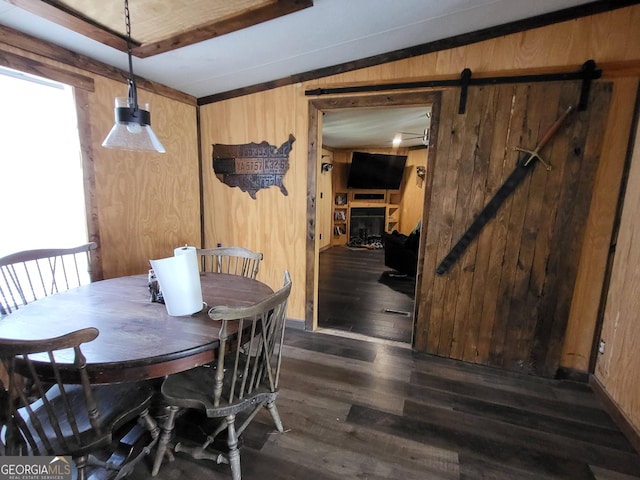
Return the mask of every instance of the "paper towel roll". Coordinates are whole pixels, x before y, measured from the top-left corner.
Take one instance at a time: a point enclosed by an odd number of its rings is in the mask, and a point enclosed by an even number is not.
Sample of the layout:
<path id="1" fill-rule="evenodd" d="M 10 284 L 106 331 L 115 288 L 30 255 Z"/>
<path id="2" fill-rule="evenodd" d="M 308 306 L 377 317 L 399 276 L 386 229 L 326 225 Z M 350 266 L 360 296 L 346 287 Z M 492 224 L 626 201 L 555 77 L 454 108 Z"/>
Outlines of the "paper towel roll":
<path id="1" fill-rule="evenodd" d="M 175 248 L 174 250 L 174 254 L 175 256 L 184 254 L 188 253 L 190 254 L 191 253 L 195 254 L 196 252 L 196 247 L 185 245 L 186 246 Z"/>
<path id="2" fill-rule="evenodd" d="M 169 315 L 176 316 L 189 315 L 199 311 L 203 308 L 203 300 L 195 246 L 171 257 L 155 260 L 149 260 L 155 273 L 162 292 L 166 308 Z M 186 247 L 182 247 L 176 250 L 181 250 Z"/>

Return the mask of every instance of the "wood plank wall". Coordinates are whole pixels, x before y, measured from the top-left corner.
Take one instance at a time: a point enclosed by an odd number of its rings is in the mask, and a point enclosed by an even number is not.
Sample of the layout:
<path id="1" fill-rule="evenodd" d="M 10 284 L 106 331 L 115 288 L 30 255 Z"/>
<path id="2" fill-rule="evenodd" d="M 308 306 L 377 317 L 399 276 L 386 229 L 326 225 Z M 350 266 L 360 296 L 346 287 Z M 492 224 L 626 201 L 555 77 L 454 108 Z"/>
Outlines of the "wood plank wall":
<path id="1" fill-rule="evenodd" d="M 239 243 L 264 251 L 266 258 L 263 280 L 275 286 L 281 282 L 282 269 L 293 266 L 294 287 L 289 315 L 301 319 L 306 315 L 304 282 L 308 271 L 314 274 L 306 253 L 308 224 L 306 204 L 314 204 L 315 187 L 309 196 L 307 190 L 307 153 L 316 140 L 308 138 L 308 98 L 304 96 L 304 89 L 355 84 L 427 79 L 456 76 L 466 67 L 475 73 L 515 72 L 571 66 L 576 68 L 592 57 L 615 83 L 604 139 L 604 155 L 597 173 L 565 341 L 561 365 L 568 368 L 587 371 L 604 274 L 638 82 L 640 6 L 632 6 L 477 43 L 259 93 L 202 107 L 202 135 L 205 233 L 208 243 Z M 180 112 L 172 120 L 162 119 L 162 112 L 172 112 L 181 102 L 153 96 L 151 100 L 154 128 L 170 152 L 160 160 L 140 160 L 133 154 L 114 159 L 98 146 L 113 122 L 104 111 L 112 111 L 113 94 L 125 91 L 124 76 L 122 81 L 97 82 L 95 93 L 88 93 L 85 108 L 90 125 L 88 145 L 95 168 L 96 199 L 95 222 L 108 233 L 101 241 L 107 277 L 143 270 L 149 258 L 168 254 L 176 242 L 197 243 L 199 238 L 199 204 L 188 194 L 174 201 L 171 183 L 177 180 L 187 191 L 198 186 L 189 173 L 197 161 L 198 145 L 190 142 L 197 132 L 195 107 Z M 211 142 L 240 143 L 265 140 L 277 145 L 284 141 L 291 132 L 297 139 L 290 157 L 291 168 L 284 181 L 289 191 L 288 198 L 273 190 L 260 192 L 255 202 L 224 186 L 213 182 L 210 173 Z M 95 61 L 88 73 L 76 56 L 65 53 L 64 63 L 54 60 L 61 48 L 14 47 L 11 32 L 0 35 L 0 49 L 97 79 Z M 629 391 L 637 392 L 637 380 L 629 386 L 619 367 L 610 369 L 607 382 L 616 398 Z M 637 353 L 624 351 L 619 366 L 632 365 L 637 359 Z M 618 332 L 622 332 L 628 318 L 619 316 Z M 611 317 L 606 318 L 604 329 L 610 328 Z M 70 67 L 75 61 L 80 68 Z"/>
<path id="2" fill-rule="evenodd" d="M 417 167 L 427 167 L 428 157 L 429 153 L 428 148 L 410 149 L 408 156 L 402 190 L 400 219 L 398 231 L 408 235 L 422 219 L 425 190 L 426 189 L 424 179 L 420 179 L 417 174 Z"/>
<path id="3" fill-rule="evenodd" d="M 264 258 L 257 278 L 273 287 L 281 285 L 284 269 L 289 269 L 292 279 L 292 292 L 289 303 L 288 314 L 293 319 L 304 319 L 305 298 L 305 268 L 307 188 L 307 125 L 304 107 L 304 98 L 299 95 L 299 87 L 277 89 L 262 93 L 258 98 L 251 96 L 222 102 L 201 108 L 201 137 L 205 246 L 210 247 L 220 243 L 224 246 L 238 245 L 264 253 Z M 276 186 L 258 191 L 254 200 L 246 192 L 225 185 L 215 176 L 212 166 L 213 143 L 240 144 L 266 141 L 270 144 L 279 146 L 288 139 L 291 133 L 295 138 L 289 157 L 289 168 L 283 182 L 289 194 L 285 196 Z M 316 155 L 316 165 L 312 168 L 320 170 L 317 161 L 322 155 Z"/>
<path id="4" fill-rule="evenodd" d="M 150 100 L 152 127 L 168 153 L 163 154 L 155 153 L 126 152 L 101 148 L 102 132 L 110 128 L 105 126 L 113 123 L 113 98 L 126 92 L 123 85 L 98 77 L 96 81 L 97 91 L 91 117 L 95 130 L 93 145 L 96 185 L 95 197 L 99 222 L 104 274 L 106 278 L 144 272 L 150 269 L 148 259 L 172 256 L 175 247 L 187 244 L 200 245 L 200 199 L 196 120 L 194 107 L 141 91 L 138 98 Z"/>
<path id="5" fill-rule="evenodd" d="M 51 79 L 72 84 L 76 89 L 76 102 L 79 113 L 82 153 L 86 179 L 89 239 L 98 243 L 96 271 L 104 278 L 148 272 L 150 259 L 172 255 L 175 247 L 187 243 L 195 246 L 200 240 L 200 202 L 198 172 L 197 126 L 195 102 L 187 103 L 139 88 L 140 100 L 151 104 L 152 124 L 155 132 L 167 150 L 166 154 L 145 154 L 102 148 L 101 144 L 114 122 L 113 110 L 115 96 L 127 96 L 127 87 L 125 77 L 118 81 L 14 47 L 11 43 L 37 45 L 36 39 L 28 42 L 21 36 L 16 43 L 6 35 L 0 35 L 0 64 L 6 64 L 11 68 L 21 68 L 30 73 L 44 75 Z M 75 79 L 80 75 L 91 79 L 90 90 Z M 20 59 L 20 64 L 9 63 L 14 56 Z M 113 76 L 113 71 L 107 71 L 108 77 Z M 183 94 L 174 96 L 180 98 L 187 97 Z M 46 44 L 41 50 L 48 51 Z"/>
<path id="6" fill-rule="evenodd" d="M 604 343 L 604 352 L 598 355 L 595 376 L 610 397 L 635 428 L 636 447 L 640 448 L 640 408 L 640 388 L 638 378 L 640 370 L 640 356 L 638 352 L 638 340 L 640 336 L 640 295 L 640 244 L 638 240 L 640 236 L 640 197 L 640 123 L 638 123 L 635 134 L 635 143 L 623 207 L 622 215 L 611 276 L 609 294 L 606 300 L 602 333 L 600 337 Z"/>
<path id="7" fill-rule="evenodd" d="M 594 58 L 599 64 L 608 63 L 611 69 L 605 69 L 605 75 L 614 77 L 615 84 L 605 137 L 604 156 L 597 177 L 585 237 L 587 248 L 583 249 L 562 357 L 562 366 L 580 371 L 587 371 L 600 296 L 600 286 L 605 274 L 606 261 L 621 175 L 626 149 L 638 78 L 636 65 L 639 60 L 640 30 L 635 27 L 640 21 L 640 8 L 635 6 L 507 36 L 495 40 L 479 42 L 474 44 L 362 70 L 357 76 L 358 83 L 377 83 L 459 74 L 466 66 L 475 72 L 507 71 L 512 73 L 526 69 L 540 69 L 552 66 L 573 65 L 577 68 L 587 59 Z M 313 86 L 337 86 L 354 81 L 354 74 L 347 73 L 325 78 Z"/>
<path id="8" fill-rule="evenodd" d="M 554 376 L 558 366 L 595 174 L 598 166 L 602 144 L 602 134 L 609 103 L 611 83 L 593 84 L 588 110 L 572 115 L 541 153 L 542 159 L 553 166 L 550 172 L 538 163 L 445 275 L 435 275 L 436 267 L 512 172 L 519 155 L 512 147 L 533 149 L 537 141 L 563 112 L 579 100 L 580 82 L 557 83 L 477 88 L 470 92 L 466 115 L 457 115 L 458 95 L 447 92 L 443 97 L 437 155 L 432 159 L 433 179 L 427 225 L 424 265 L 416 333 L 416 348 L 439 355 L 529 373 Z"/>
<path id="9" fill-rule="evenodd" d="M 309 129 L 307 110 L 310 98 L 304 97 L 304 90 L 312 88 L 435 78 L 458 75 L 467 66 L 474 72 L 516 72 L 530 69 L 568 66 L 579 68 L 586 59 L 593 58 L 598 63 L 609 63 L 624 67 L 624 61 L 640 61 L 640 29 L 635 28 L 640 21 L 640 7 L 635 6 L 545 27 L 470 45 L 324 78 L 203 106 L 200 111 L 203 120 L 202 145 L 207 165 L 213 140 L 225 143 L 268 140 L 277 144 L 289 130 L 297 137 L 290 160 L 293 170 L 284 178 L 291 195 L 273 205 L 273 212 L 290 212 L 285 228 L 292 222 L 301 227 L 296 238 L 288 231 L 279 245 L 274 244 L 275 239 L 263 237 L 256 244 L 264 249 L 273 264 L 288 265 L 295 257 L 298 281 L 302 282 L 314 265 L 297 266 L 305 262 L 305 234 L 307 225 L 313 223 L 306 219 L 304 208 L 307 202 L 314 202 L 315 191 L 307 198 L 307 167 L 300 164 L 306 163 L 309 141 L 305 136 Z M 618 69 L 612 99 L 611 110 L 616 116 L 609 118 L 605 134 L 605 149 L 607 153 L 598 171 L 592 205 L 597 207 L 597 217 L 589 216 L 584 240 L 590 247 L 582 252 L 575 293 L 585 300 L 572 305 L 562 361 L 564 367 L 586 371 L 591 347 L 589 332 L 593 333 L 615 209 L 633 106 L 629 99 L 635 98 L 635 74 Z M 205 234 L 213 241 L 222 234 L 241 240 L 247 237 L 251 243 L 268 218 L 251 214 L 252 205 L 243 201 L 246 213 L 258 222 L 231 222 L 223 216 L 205 212 L 207 225 Z M 205 193 L 205 204 L 225 211 L 236 202 L 238 194 L 211 183 Z M 290 313 L 293 318 L 302 319 L 310 309 L 305 309 L 305 291 L 293 288 Z M 279 282 L 280 276 L 274 272 L 273 277 L 263 277 L 266 281 Z M 284 130 L 278 135 L 271 134 L 278 128 Z M 589 276 L 582 274 L 585 269 L 589 270 Z M 256 204 L 265 202 L 259 197 Z"/>

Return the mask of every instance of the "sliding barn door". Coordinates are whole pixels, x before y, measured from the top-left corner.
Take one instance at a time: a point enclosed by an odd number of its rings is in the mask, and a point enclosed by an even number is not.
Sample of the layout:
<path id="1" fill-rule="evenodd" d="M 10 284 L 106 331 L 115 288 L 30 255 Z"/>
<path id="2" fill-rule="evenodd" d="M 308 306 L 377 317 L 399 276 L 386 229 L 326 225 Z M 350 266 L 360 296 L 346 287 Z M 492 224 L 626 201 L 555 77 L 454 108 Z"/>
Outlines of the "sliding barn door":
<path id="1" fill-rule="evenodd" d="M 465 115 L 458 114 L 459 91 L 448 91 L 443 94 L 435 158 L 430 158 L 432 182 L 428 192 L 423 264 L 416 324 L 415 349 L 427 353 L 551 377 L 557 370 L 569 312 L 595 175 L 598 165 L 611 86 L 600 82 L 592 84 L 588 110 L 575 112 L 541 152 L 541 157 L 553 167 L 549 172 L 539 162 L 445 275 L 437 275 L 435 269 L 512 171 L 520 154 L 513 147 L 533 150 L 539 138 L 570 105 L 578 106 L 581 82 L 561 82 L 469 88 Z"/>

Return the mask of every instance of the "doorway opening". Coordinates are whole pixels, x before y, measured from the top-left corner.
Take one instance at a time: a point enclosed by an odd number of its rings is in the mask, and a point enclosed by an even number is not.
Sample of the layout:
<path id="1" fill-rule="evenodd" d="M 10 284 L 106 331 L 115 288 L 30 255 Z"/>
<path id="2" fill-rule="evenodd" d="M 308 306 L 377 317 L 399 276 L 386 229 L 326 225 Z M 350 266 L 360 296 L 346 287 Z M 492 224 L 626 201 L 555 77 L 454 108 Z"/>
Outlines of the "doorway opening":
<path id="1" fill-rule="evenodd" d="M 308 298 L 314 299 L 312 308 L 308 309 L 305 327 L 309 330 L 330 330 L 339 334 L 353 334 L 373 340 L 382 339 L 411 346 L 413 336 L 416 299 L 416 279 L 419 273 L 417 241 L 413 275 L 407 275 L 385 264 L 384 236 L 391 233 L 408 235 L 423 223 L 424 183 L 428 148 L 424 144 L 419 147 L 405 148 L 392 144 L 393 136 L 378 143 L 377 147 L 369 145 L 335 146 L 323 141 L 324 123 L 329 114 L 338 111 L 342 120 L 349 118 L 349 109 L 357 116 L 364 111 L 386 111 L 427 107 L 432 111 L 440 96 L 439 92 L 415 92 L 395 95 L 383 95 L 325 100 L 319 99 L 310 101 L 310 132 L 317 131 L 317 140 L 310 137 L 309 172 L 309 198 L 317 198 L 317 207 L 309 211 L 311 225 L 315 225 L 314 240 L 311 247 L 314 261 L 308 269 L 307 286 Z M 410 153 L 415 158 L 422 158 L 422 165 L 407 162 L 403 187 L 399 190 L 376 192 L 371 196 L 337 187 L 336 176 L 347 174 L 348 165 L 347 152 L 357 149 L 380 153 Z M 414 133 L 419 142 L 428 141 L 429 127 L 415 128 L 415 133 L 399 125 L 391 128 L 398 132 Z M 417 188 L 417 196 L 403 203 L 402 192 L 407 183 Z M 404 226 L 399 218 L 406 220 Z"/>

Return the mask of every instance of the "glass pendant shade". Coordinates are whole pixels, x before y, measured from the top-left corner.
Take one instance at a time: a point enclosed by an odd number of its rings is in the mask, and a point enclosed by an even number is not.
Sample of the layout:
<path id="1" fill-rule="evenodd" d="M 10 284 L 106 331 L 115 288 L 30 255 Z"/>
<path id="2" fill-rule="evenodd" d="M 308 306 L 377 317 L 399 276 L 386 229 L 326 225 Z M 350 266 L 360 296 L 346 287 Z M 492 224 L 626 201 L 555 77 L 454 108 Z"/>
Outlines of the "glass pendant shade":
<path id="1" fill-rule="evenodd" d="M 139 105 L 131 104 L 128 97 L 117 97 L 115 100 L 115 124 L 107 136 L 102 144 L 103 147 L 114 148 L 138 151 L 155 151 L 161 153 L 165 153 L 165 149 L 151 128 L 150 123 L 149 103 L 143 103 Z"/>

